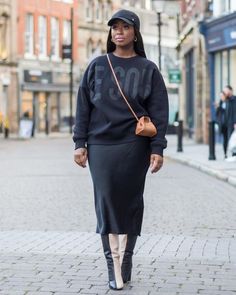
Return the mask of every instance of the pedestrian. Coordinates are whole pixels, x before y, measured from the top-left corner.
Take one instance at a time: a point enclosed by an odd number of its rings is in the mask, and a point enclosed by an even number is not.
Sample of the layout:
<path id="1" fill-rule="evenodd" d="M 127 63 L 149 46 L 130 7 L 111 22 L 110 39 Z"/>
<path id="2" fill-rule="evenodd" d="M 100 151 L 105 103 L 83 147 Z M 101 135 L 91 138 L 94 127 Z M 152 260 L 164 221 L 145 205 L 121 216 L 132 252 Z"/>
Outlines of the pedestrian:
<path id="1" fill-rule="evenodd" d="M 226 103 L 227 97 L 224 91 L 221 91 L 220 94 L 220 100 L 216 105 L 216 116 L 220 134 L 222 134 L 223 138 L 223 145 L 224 157 L 227 158 L 227 154 L 228 138 L 228 131 L 226 117 Z"/>
<path id="2" fill-rule="evenodd" d="M 227 131 L 227 137 L 229 141 L 231 135 L 236 127 L 236 98 L 233 94 L 233 89 L 230 85 L 226 85 L 224 89 L 224 93 L 225 93 L 227 98 L 226 103 L 226 113 Z M 233 158 L 235 155 L 236 157 L 236 153 L 232 153 Z M 231 160 L 229 159 L 228 159 L 229 161 Z"/>
<path id="3" fill-rule="evenodd" d="M 146 58 L 141 34 L 139 17 L 130 10 L 118 10 L 107 23 L 110 28 L 107 41 L 107 55 L 103 55 L 96 58 L 90 63 L 85 72 L 79 87 L 73 139 L 75 143 L 74 161 L 81 167 L 86 167 L 87 158 L 94 187 L 95 208 L 97 220 L 96 233 L 100 234 L 108 268 L 109 284 L 110 289 L 121 290 L 126 282 L 131 281 L 132 257 L 137 237 L 141 235 L 141 229 L 144 209 L 143 196 L 146 174 L 149 167 L 152 173 L 159 171 L 163 164 L 163 150 L 167 144 L 165 137 L 168 123 L 168 100 L 166 88 L 162 77 L 156 65 Z M 137 123 L 135 116 L 139 119 L 143 116 L 149 116 L 151 120 L 148 124 L 157 129 L 157 135 L 141 136 L 135 133 Z"/>

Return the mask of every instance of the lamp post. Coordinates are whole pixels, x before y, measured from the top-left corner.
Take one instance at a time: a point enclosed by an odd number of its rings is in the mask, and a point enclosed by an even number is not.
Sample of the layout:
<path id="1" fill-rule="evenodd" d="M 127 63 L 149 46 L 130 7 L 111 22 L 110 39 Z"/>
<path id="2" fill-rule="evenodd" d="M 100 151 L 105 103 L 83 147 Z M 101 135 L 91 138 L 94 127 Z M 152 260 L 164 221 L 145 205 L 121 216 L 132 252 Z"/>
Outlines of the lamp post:
<path id="1" fill-rule="evenodd" d="M 158 56 L 159 64 L 159 68 L 160 72 L 162 70 L 161 55 L 161 28 L 162 24 L 161 19 L 161 12 L 157 12 L 158 22 L 157 21 L 158 31 Z"/>
<path id="2" fill-rule="evenodd" d="M 162 20 L 163 19 L 163 15 L 167 12 L 168 13 L 168 17 L 176 17 L 177 13 L 178 15 L 179 8 L 177 8 L 180 4 L 180 0 L 152 0 L 153 8 L 156 11 L 157 15 L 157 24 L 156 24 L 158 28 L 158 55 L 159 69 L 162 70 L 162 48 L 161 44 L 162 42 L 162 33 L 161 28 L 164 24 Z"/>
<path id="3" fill-rule="evenodd" d="M 71 32 L 70 39 L 70 44 L 63 44 L 62 47 L 62 58 L 65 59 L 70 59 L 70 70 L 69 74 L 70 78 L 69 95 L 69 110 L 70 108 L 69 123 L 70 133 L 74 132 L 73 131 L 73 89 L 73 8 L 71 8 L 70 17 L 71 15 L 70 28 L 70 34 Z"/>
<path id="4" fill-rule="evenodd" d="M 162 56 L 161 45 L 161 27 L 163 24 L 161 19 L 161 15 L 164 9 L 165 3 L 165 1 L 163 0 L 152 0 L 153 5 L 155 10 L 156 10 L 157 15 L 157 19 L 158 35 L 158 60 L 160 72 L 162 69 L 162 59 L 161 54 Z"/>
<path id="5" fill-rule="evenodd" d="M 71 8 L 71 55 L 70 72 L 70 133 L 74 132 L 73 131 L 72 127 L 73 125 L 73 22 L 73 8 Z"/>

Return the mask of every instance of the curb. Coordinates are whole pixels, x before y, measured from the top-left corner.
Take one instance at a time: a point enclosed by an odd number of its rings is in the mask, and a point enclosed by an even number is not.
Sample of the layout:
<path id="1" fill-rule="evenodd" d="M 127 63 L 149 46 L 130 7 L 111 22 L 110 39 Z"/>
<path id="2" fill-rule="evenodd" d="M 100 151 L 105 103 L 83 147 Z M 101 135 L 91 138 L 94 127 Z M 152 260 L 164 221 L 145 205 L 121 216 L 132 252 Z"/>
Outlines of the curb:
<path id="1" fill-rule="evenodd" d="M 214 177 L 218 179 L 226 182 L 235 187 L 236 187 L 236 177 L 226 175 L 226 174 L 218 170 L 213 169 L 200 163 L 199 162 L 190 160 L 177 158 L 173 156 L 169 155 L 165 155 L 167 156 L 165 157 L 175 161 L 185 165 L 188 166 L 189 166 L 203 172 Z"/>

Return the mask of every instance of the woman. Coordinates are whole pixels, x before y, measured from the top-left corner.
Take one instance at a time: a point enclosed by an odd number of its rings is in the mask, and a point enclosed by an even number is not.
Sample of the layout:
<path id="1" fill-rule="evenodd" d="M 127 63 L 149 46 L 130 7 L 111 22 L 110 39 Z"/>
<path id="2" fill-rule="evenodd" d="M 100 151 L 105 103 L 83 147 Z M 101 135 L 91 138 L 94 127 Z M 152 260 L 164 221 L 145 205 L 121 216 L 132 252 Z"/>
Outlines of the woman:
<path id="1" fill-rule="evenodd" d="M 106 55 L 98 57 L 90 63 L 81 82 L 78 94 L 77 103 L 76 120 L 73 139 L 75 143 L 74 161 L 81 167 L 85 167 L 88 159 L 94 187 L 95 205 L 97 220 L 97 233 L 101 234 L 102 243 L 108 267 L 109 287 L 115 290 L 121 290 L 126 282 L 131 280 L 132 257 L 137 237 L 141 232 L 143 213 L 143 194 L 146 174 L 149 166 L 152 173 L 157 172 L 163 165 L 163 149 L 167 146 L 165 137 L 168 120 L 168 101 L 166 89 L 162 77 L 155 64 L 145 58 L 146 57 L 140 32 L 140 22 L 138 16 L 129 10 L 120 10 L 112 16 L 108 23 L 110 27 L 107 43 L 107 51 L 121 88 L 138 118 L 144 115 L 149 116 L 157 128 L 157 135 L 152 138 L 136 135 L 135 130 L 136 122 L 120 92 L 114 78 Z"/>
<path id="2" fill-rule="evenodd" d="M 216 107 L 216 112 L 217 122 L 219 126 L 219 130 L 220 132 L 223 136 L 223 145 L 224 157 L 227 158 L 227 154 L 228 138 L 228 133 L 226 113 L 226 103 L 227 97 L 224 91 L 221 91 L 220 94 L 220 100 Z"/>

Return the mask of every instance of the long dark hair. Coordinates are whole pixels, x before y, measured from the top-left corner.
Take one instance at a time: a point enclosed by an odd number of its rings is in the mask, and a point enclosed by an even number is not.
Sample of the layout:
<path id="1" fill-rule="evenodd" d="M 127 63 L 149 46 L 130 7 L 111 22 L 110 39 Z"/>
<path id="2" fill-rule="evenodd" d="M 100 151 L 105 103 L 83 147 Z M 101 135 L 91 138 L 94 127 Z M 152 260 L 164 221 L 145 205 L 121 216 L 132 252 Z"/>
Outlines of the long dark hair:
<path id="1" fill-rule="evenodd" d="M 139 30 L 137 30 L 134 26 L 134 31 L 136 38 L 137 36 L 137 40 L 138 41 L 134 42 L 134 51 L 139 55 L 146 58 L 146 54 L 144 48 L 144 46 L 141 34 Z M 116 46 L 111 40 L 112 36 L 111 35 L 111 28 L 110 28 L 107 40 L 107 53 L 113 52 L 116 48 Z"/>

